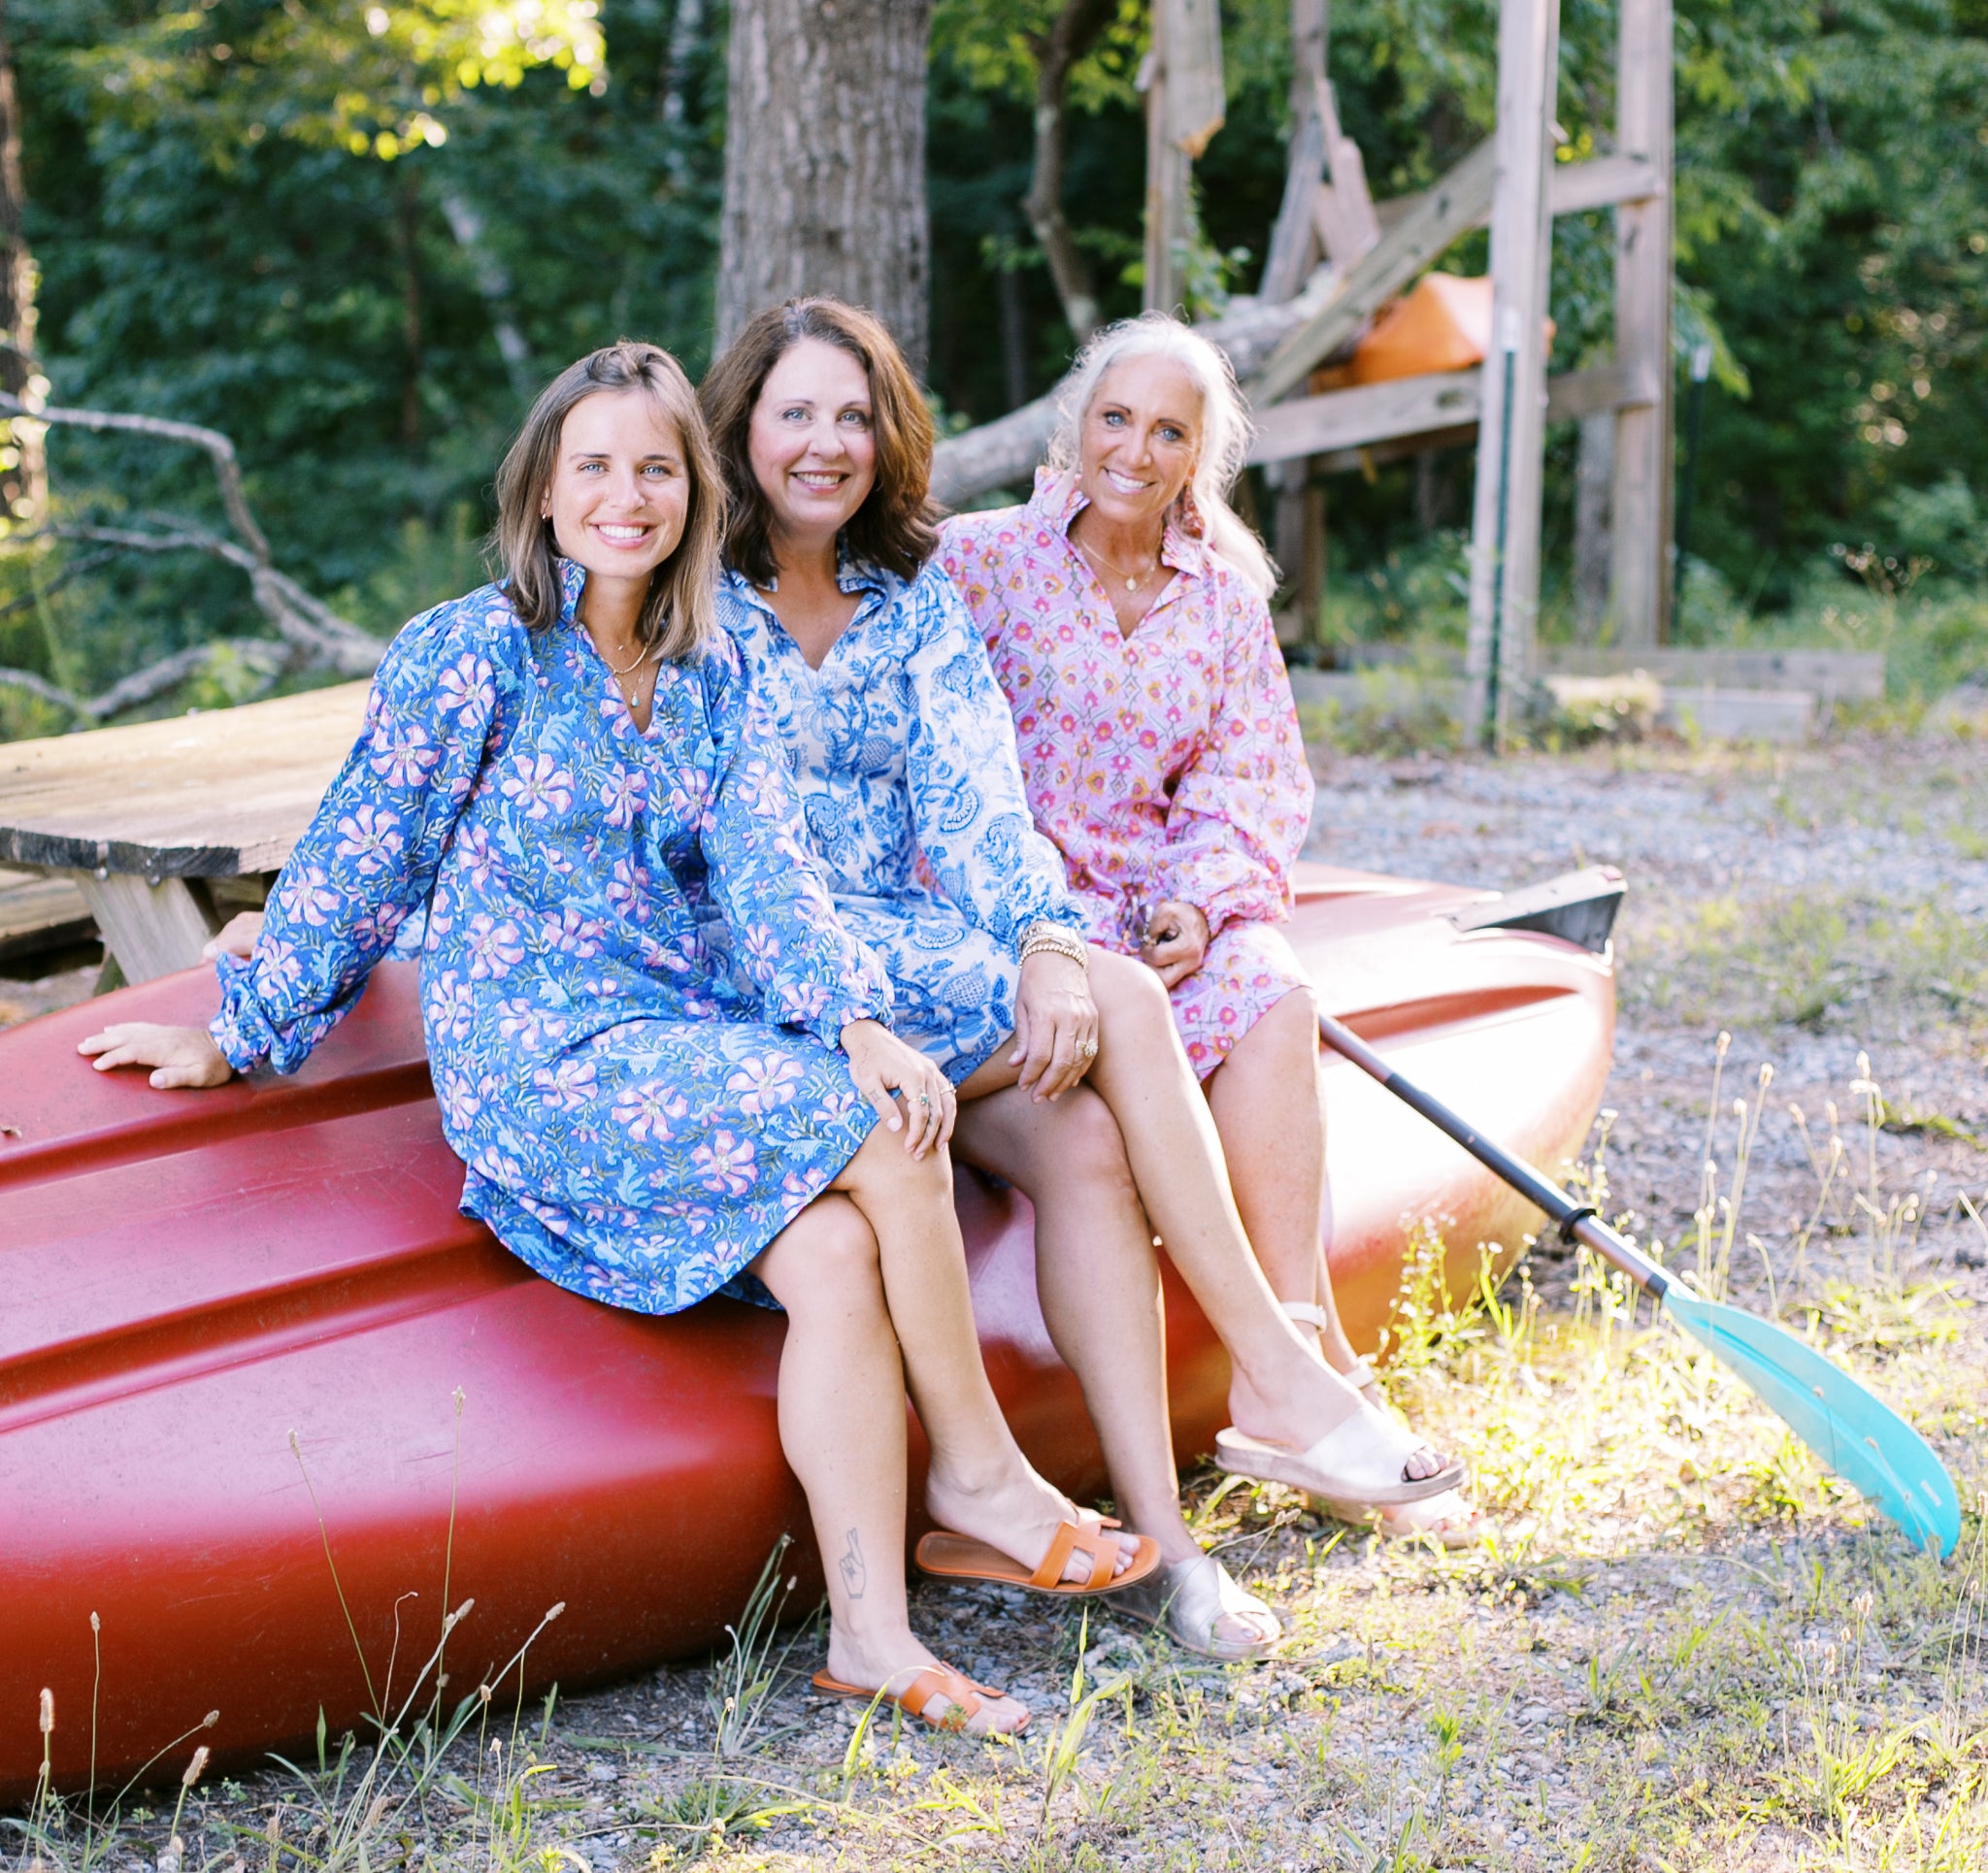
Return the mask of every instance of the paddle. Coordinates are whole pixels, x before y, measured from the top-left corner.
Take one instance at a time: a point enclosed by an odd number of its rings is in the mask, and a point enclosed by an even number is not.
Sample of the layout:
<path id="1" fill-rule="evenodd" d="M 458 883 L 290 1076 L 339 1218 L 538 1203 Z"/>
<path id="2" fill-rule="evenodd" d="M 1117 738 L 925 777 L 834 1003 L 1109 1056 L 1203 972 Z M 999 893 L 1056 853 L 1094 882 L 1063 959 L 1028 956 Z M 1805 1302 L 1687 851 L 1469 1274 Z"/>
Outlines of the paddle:
<path id="1" fill-rule="evenodd" d="M 1678 1328 L 1730 1368 L 1795 1431 L 1826 1466 L 1872 1497 L 1916 1545 L 1946 1557 L 1960 1537 L 1960 1509 L 1954 1483 L 1920 1434 L 1867 1389 L 1777 1325 L 1691 1294 L 1602 1222 L 1592 1205 L 1579 1203 L 1540 1172 L 1496 1146 L 1429 1094 L 1402 1077 L 1341 1022 L 1321 1014 L 1318 1027 L 1324 1040 L 1400 1098 L 1554 1220 L 1563 1241 L 1581 1241 L 1657 1300 Z"/>

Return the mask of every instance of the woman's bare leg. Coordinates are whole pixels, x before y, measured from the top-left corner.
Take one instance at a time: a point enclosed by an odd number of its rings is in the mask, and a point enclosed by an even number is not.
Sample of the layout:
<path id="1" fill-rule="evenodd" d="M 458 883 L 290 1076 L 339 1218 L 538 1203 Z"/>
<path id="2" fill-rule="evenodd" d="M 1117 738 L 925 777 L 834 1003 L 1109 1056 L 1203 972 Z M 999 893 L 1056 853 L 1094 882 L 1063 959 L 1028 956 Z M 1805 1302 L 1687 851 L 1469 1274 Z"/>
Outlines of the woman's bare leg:
<path id="1" fill-rule="evenodd" d="M 931 1445 L 925 1505 L 941 1526 L 978 1538 L 1033 1569 L 1046 1552 L 1060 1523 L 1078 1519 L 1074 1505 L 1034 1471 L 1015 1443 L 985 1375 L 972 1311 L 963 1244 L 952 1198 L 950 1160 L 943 1148 L 916 1160 L 905 1151 L 901 1136 L 878 1128 L 833 1186 L 849 1197 L 875 1232 L 884 1298 L 903 1356 L 909 1389 Z M 1090 1561 L 1075 1552 L 1066 1563 L 1065 1579 L 1088 1580 Z M 1120 1570 L 1135 1550 L 1121 1543 Z"/>
<path id="2" fill-rule="evenodd" d="M 1080 1086 L 1050 1103 L 1011 1086 L 961 1104 L 952 1145 L 958 1156 L 1008 1180 L 1028 1195 L 1035 1208 L 1037 1291 L 1056 1351 L 1077 1378 L 1105 1454 L 1120 1514 L 1130 1526 L 1156 1540 L 1166 1563 L 1191 1559 L 1203 1552 L 1182 1519 L 1169 1426 L 1159 1273 L 1150 1226 L 1139 1201 L 1117 1124 L 1100 1097 Z M 1243 1645 L 1275 1637 L 1274 1622 L 1227 1614 L 1215 1623 L 1215 1637 Z"/>
<path id="3" fill-rule="evenodd" d="M 1338 1315 L 1321 1234 L 1324 1182 L 1325 1121 L 1314 1001 L 1307 988 L 1287 994 L 1247 1031 L 1206 1083 L 1209 1102 L 1224 1150 L 1239 1212 L 1278 1299 L 1309 1302 L 1323 1310 L 1328 1322 L 1318 1332 L 1324 1357 L 1336 1372 L 1349 1371 L 1356 1357 Z M 1416 1503 L 1396 1506 L 1382 1516 L 1382 1527 L 1397 1535 L 1422 1531 L 1440 1536 L 1472 1531 L 1476 1513 L 1462 1493 L 1451 1491 Z M 1376 1382 L 1367 1393 L 1370 1401 L 1384 1409 L 1386 1400 Z M 1410 1466 L 1426 1474 L 1418 1455 Z"/>
<path id="4" fill-rule="evenodd" d="M 1206 1082 L 1207 1096 L 1228 1166 L 1231 1187 L 1247 1235 L 1276 1298 L 1319 1306 L 1331 1323 L 1319 1332 L 1326 1359 L 1337 1372 L 1350 1369 L 1356 1358 L 1339 1321 L 1321 1237 L 1325 1173 L 1325 1128 L 1314 1002 L 1309 990 L 1297 988 L 1255 1022 Z"/>
<path id="5" fill-rule="evenodd" d="M 905 1579 L 906 1437 L 903 1369 L 884 1298 L 874 1232 L 849 1199 L 828 1195 L 805 1209 L 751 1265 L 788 1313 L 777 1400 L 782 1448 L 805 1491 L 826 1573 L 831 1615 L 827 1669 L 845 1685 L 904 1691 L 921 1668 L 939 1662 L 910 1630 Z M 1027 1714 L 1013 1699 L 984 1700 L 969 1726 L 976 1732 L 1014 1729 Z M 941 1716 L 948 1706 L 943 1696 L 931 1708 Z"/>
<path id="6" fill-rule="evenodd" d="M 1153 971 L 1134 960 L 1092 946 L 1090 979 L 1101 1016 L 1102 1050 L 1088 1077 L 1119 1121 L 1139 1191 L 1177 1267 L 1233 1358 L 1230 1410 L 1239 1429 L 1260 1438 L 1305 1449 L 1360 1408 L 1360 1397 L 1318 1357 L 1315 1336 L 1303 1335 L 1282 1310 L 1257 1262 L 1232 1194 L 1220 1136 L 1176 1031 L 1165 988 Z M 1410 1476 L 1432 1475 L 1441 1464 L 1433 1452 L 1420 1451 L 1408 1463 Z"/>

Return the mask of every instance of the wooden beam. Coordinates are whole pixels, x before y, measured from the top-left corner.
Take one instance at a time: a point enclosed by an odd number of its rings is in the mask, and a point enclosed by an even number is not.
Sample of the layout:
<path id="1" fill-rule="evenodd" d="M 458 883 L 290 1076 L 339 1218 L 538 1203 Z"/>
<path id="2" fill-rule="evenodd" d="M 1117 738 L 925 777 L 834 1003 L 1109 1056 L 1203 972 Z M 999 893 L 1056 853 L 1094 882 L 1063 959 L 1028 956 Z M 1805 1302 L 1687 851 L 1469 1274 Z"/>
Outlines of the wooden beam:
<path id="1" fill-rule="evenodd" d="M 1325 128 L 1314 108 L 1308 108 L 1293 127 L 1284 194 L 1272 233 L 1258 296 L 1267 303 L 1279 303 L 1295 296 L 1316 258 L 1318 242 L 1312 223 L 1312 206 L 1326 159 Z"/>
<path id="2" fill-rule="evenodd" d="M 1476 424 L 1480 413 L 1483 377 L 1480 367 L 1460 371 L 1426 375 L 1288 401 L 1258 412 L 1247 460 L 1250 465 L 1274 463 Z M 1547 423 L 1575 420 L 1603 411 L 1648 406 L 1657 394 L 1652 374 L 1612 363 L 1560 375 L 1547 381 L 1544 419 Z"/>
<path id="3" fill-rule="evenodd" d="M 1479 223 L 1490 209 L 1496 160 L 1494 146 L 1489 141 L 1474 149 L 1386 230 L 1379 243 L 1346 276 L 1324 305 L 1291 333 L 1244 386 L 1246 395 L 1259 410 L 1297 387 L 1317 365 L 1356 334 L 1364 320 L 1435 262 L 1461 235 Z"/>
<path id="4" fill-rule="evenodd" d="M 1317 111 L 1323 125 L 1329 182 L 1319 190 L 1314 214 L 1327 258 L 1342 269 L 1349 269 L 1378 245 L 1381 235 L 1358 146 L 1341 128 L 1331 85 L 1322 79 L 1316 82 Z"/>
<path id="5" fill-rule="evenodd" d="M 1647 156 L 1627 153 L 1598 156 L 1581 162 L 1556 163 L 1550 172 L 1549 196 L 1552 214 L 1556 216 L 1625 203 L 1640 203 L 1656 199 L 1667 192 L 1667 179 Z"/>
<path id="6" fill-rule="evenodd" d="M 1153 10 L 1153 39 L 1144 73 L 1147 133 L 1143 306 L 1148 310 L 1179 311 L 1184 287 L 1184 256 L 1193 232 L 1191 167 L 1223 122 L 1225 105 L 1217 0 L 1157 0 Z"/>
<path id="7" fill-rule="evenodd" d="M 1492 349 L 1483 366 L 1475 487 L 1467 673 L 1472 686 L 1471 724 L 1493 749 L 1502 744 L 1511 701 L 1527 674 L 1537 620 L 1543 462 L 1545 349 L 1541 333 L 1546 312 L 1552 227 L 1549 188 L 1559 38 L 1559 0 L 1503 0 L 1500 16 L 1495 186 L 1491 224 Z"/>
<path id="8" fill-rule="evenodd" d="M 199 966 L 202 947 L 216 929 L 182 877 L 166 876 L 153 885 L 130 873 L 76 871 L 69 874 L 87 904 L 108 949 L 117 962 L 127 983 L 137 984 Z"/>
<path id="9" fill-rule="evenodd" d="M 1666 190 L 1616 209 L 1615 347 L 1617 358 L 1653 374 L 1659 392 L 1652 404 L 1617 413 L 1613 474 L 1609 612 L 1617 643 L 1654 645 L 1669 634 L 1673 469 L 1671 313 L 1673 235 L 1671 195 Z M 1673 0 L 1621 0 L 1617 66 L 1617 146 L 1624 155 L 1646 162 L 1656 176 L 1669 178 L 1673 163 Z"/>

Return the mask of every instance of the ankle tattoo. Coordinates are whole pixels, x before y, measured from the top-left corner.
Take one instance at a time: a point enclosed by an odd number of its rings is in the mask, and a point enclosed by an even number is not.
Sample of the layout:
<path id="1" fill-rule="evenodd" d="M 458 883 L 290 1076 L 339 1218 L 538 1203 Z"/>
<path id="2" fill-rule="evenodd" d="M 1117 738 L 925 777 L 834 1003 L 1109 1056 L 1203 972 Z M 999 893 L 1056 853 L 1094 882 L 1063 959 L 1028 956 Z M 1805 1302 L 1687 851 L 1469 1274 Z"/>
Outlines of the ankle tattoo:
<path id="1" fill-rule="evenodd" d="M 853 1528 L 848 1530 L 846 1551 L 839 1560 L 838 1566 L 845 1591 L 851 1599 L 862 1599 L 867 1582 L 867 1569 L 861 1554 L 857 1530 Z"/>

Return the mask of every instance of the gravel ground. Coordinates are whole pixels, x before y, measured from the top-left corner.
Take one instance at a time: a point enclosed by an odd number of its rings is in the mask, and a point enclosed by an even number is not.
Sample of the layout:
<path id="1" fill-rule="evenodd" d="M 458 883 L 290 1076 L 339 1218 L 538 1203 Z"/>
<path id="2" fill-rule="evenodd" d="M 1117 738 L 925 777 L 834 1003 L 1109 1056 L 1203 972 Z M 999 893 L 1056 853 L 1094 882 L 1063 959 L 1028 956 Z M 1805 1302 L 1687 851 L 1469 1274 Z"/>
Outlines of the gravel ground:
<path id="1" fill-rule="evenodd" d="M 1988 1865 L 1988 1734 L 1980 1513 L 1947 1568 L 1915 1555 L 1812 1465 L 1739 1390 L 1574 1264 L 1535 1255 L 1508 1319 L 1465 1321 L 1396 1384 L 1415 1417 L 1472 1459 L 1496 1539 L 1453 1558 L 1350 1535 L 1279 1489 L 1225 1491 L 1210 1472 L 1191 1479 L 1201 1528 L 1288 1621 L 1284 1655 L 1257 1668 L 1212 1668 L 1122 1623 L 999 1591 L 917 1587 L 913 1618 L 941 1653 L 1013 1689 L 1039 1711 L 1022 1747 L 991 1748 L 897 1725 L 856 1734 L 857 1712 L 807 1692 L 820 1639 L 807 1627 L 751 1708 L 758 1729 L 743 1754 L 716 1754 L 713 1694 L 724 1661 L 695 1660 L 523 1715 L 515 1742 L 543 1770 L 495 1806 L 459 1783 L 417 1828 L 378 1826 L 371 1865 L 833 1867 L 1247 1868 L 1971 1868 Z M 1730 1273 L 1733 1297 L 1810 1329 L 1925 1427 L 1972 1503 L 1988 1482 L 1988 1238 L 1957 1199 L 1987 1207 L 1988 746 L 1932 737 L 1770 753 L 1645 748 L 1504 761 L 1323 758 L 1312 855 L 1336 864 L 1508 888 L 1581 863 L 1619 864 L 1633 886 L 1619 934 L 1622 1008 L 1605 1162 L 1611 1207 L 1690 1267 L 1720 1031 L 1730 1032 L 1709 1148 L 1718 1192 L 1732 1197 L 1742 1126 L 1754 1126 Z M 189 1808 L 187 1865 L 265 1864 L 268 1819 L 323 1857 L 338 1809 L 324 1793 L 259 1777 Z M 99 1863 L 150 1864 L 162 1828 L 128 1822 Z M 1071 1714 L 1077 1668 L 1117 1688 L 1079 1724 Z M 1843 1139 L 1839 1172 L 1824 1185 L 1832 1131 Z"/>

